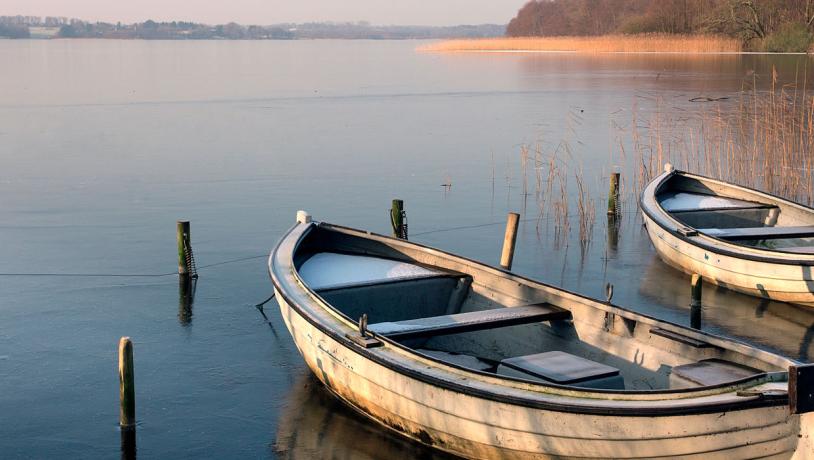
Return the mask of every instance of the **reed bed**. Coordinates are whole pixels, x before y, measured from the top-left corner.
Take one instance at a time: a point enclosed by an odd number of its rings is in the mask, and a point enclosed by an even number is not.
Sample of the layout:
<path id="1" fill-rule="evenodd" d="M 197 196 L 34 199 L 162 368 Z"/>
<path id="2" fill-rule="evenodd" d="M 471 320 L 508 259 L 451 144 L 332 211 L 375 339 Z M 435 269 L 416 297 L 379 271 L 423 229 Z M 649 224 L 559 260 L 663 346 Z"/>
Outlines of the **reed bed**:
<path id="1" fill-rule="evenodd" d="M 592 165 L 586 177 L 580 153 L 571 148 L 582 145 L 577 136 L 581 119 L 567 115 L 563 139 L 555 144 L 521 145 L 519 150 L 520 184 L 524 208 L 529 197 L 537 203 L 537 236 L 552 229 L 554 247 L 568 246 L 572 226 L 578 227 L 578 238 L 584 258 L 594 233 L 598 210 L 596 204 L 607 199 L 609 171 L 613 169 L 622 172 L 620 202 L 622 213 L 634 218 L 638 209 L 638 197 L 646 184 L 663 171 L 665 163 L 671 163 L 677 168 L 758 189 L 811 206 L 814 202 L 814 92 L 805 87 L 805 83 L 780 85 L 775 71 L 772 86 L 764 90 L 756 89 L 754 77 L 747 81 L 739 96 L 680 108 L 657 97 L 642 96 L 632 107 L 630 120 L 622 125 L 612 120 L 618 136 L 610 143 L 611 157 L 606 165 Z M 619 219 L 608 223 L 608 231 L 618 231 Z M 512 165 L 507 164 L 507 187 L 511 186 Z M 494 154 L 492 160 L 492 184 L 494 194 Z M 806 81 L 805 70 L 801 70 L 802 82 Z"/>
<path id="2" fill-rule="evenodd" d="M 639 34 L 636 35 L 612 35 L 593 37 L 572 37 L 568 36 L 550 37 L 511 37 L 450 40 L 432 43 L 418 48 L 419 51 L 428 52 L 578 52 L 611 53 L 735 53 L 743 51 L 740 41 L 727 37 L 712 35 Z"/>
<path id="3" fill-rule="evenodd" d="M 638 166 L 636 189 L 637 194 L 647 182 L 661 171 L 664 163 L 669 161 L 679 168 L 762 190 L 808 205 L 814 204 L 814 96 L 807 88 L 792 84 L 776 86 L 777 76 L 773 71 L 773 85 L 769 90 L 761 91 L 747 87 L 736 100 L 716 103 L 687 120 L 681 121 L 666 113 L 657 110 L 643 125 L 635 121 L 631 136 Z"/>

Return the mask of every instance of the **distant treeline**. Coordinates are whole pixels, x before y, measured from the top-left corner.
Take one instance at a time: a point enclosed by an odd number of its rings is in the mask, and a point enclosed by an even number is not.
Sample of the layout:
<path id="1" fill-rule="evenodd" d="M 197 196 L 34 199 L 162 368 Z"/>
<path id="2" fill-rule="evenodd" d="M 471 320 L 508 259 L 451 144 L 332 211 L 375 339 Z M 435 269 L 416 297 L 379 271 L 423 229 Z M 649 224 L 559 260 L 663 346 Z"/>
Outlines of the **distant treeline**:
<path id="1" fill-rule="evenodd" d="M 814 0 L 530 0 L 507 26 L 507 36 L 593 36 L 619 33 L 626 34 L 651 33 L 689 34 L 719 34 L 737 38 L 749 49 L 773 51 L 807 51 L 814 37 Z"/>
<path id="2" fill-rule="evenodd" d="M 234 23 L 211 25 L 182 21 L 162 22 L 148 21 L 130 24 L 85 21 L 60 17 L 0 16 L 0 37 L 11 38 L 96 38 L 129 39 L 241 39 L 245 40 L 333 38 L 342 39 L 401 39 L 467 37 L 472 38 L 502 36 L 506 26 L 487 24 L 483 25 L 438 27 L 422 26 L 376 26 L 366 22 L 346 23 L 321 23 L 258 25 L 246 26 Z"/>

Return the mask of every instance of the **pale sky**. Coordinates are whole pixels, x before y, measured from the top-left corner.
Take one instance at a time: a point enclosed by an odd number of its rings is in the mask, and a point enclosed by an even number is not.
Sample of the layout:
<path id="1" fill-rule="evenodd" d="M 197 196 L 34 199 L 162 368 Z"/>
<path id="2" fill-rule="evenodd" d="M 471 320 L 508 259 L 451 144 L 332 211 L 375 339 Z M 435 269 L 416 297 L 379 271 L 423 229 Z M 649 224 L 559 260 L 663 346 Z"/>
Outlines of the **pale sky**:
<path id="1" fill-rule="evenodd" d="M 0 15 L 63 16 L 93 21 L 122 22 L 139 22 L 149 19 L 158 20 L 181 20 L 208 23 L 224 23 L 232 21 L 244 24 L 255 24 L 260 25 L 285 22 L 315 22 L 330 21 L 339 22 L 364 20 L 379 25 L 447 25 L 491 23 L 506 24 L 527 0 L 0 0 Z"/>

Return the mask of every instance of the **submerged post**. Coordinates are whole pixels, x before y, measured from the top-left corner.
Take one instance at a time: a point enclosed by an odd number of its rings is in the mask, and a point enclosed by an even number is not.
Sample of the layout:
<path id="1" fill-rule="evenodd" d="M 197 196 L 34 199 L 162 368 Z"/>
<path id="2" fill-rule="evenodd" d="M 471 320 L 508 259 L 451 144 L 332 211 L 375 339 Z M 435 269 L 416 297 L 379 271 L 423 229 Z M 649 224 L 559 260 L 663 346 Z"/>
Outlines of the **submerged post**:
<path id="1" fill-rule="evenodd" d="M 518 213 L 509 213 L 507 219 L 506 227 L 503 246 L 500 263 L 501 267 L 507 270 L 511 270 L 514 255 L 519 218 L 520 217 Z"/>
<path id="2" fill-rule="evenodd" d="M 182 276 L 189 276 L 189 265 L 187 259 L 188 250 L 186 249 L 191 247 L 190 229 L 190 225 L 189 221 L 179 221 L 177 223 L 177 238 L 178 260 L 178 273 Z"/>
<path id="3" fill-rule="evenodd" d="M 617 216 L 619 212 L 619 193 L 620 173 L 612 173 L 610 177 L 610 185 L 608 201 L 608 205 L 607 214 L 611 216 Z"/>
<path id="4" fill-rule="evenodd" d="M 121 337 L 119 344 L 119 362 L 118 362 L 120 390 L 120 426 L 122 430 L 134 430 L 136 425 L 135 408 L 134 372 L 133 353 L 133 346 L 129 337 Z"/>
<path id="5" fill-rule="evenodd" d="M 403 239 L 407 239 L 407 234 L 405 220 L 404 204 L 402 199 L 393 199 L 390 214 L 392 228 L 394 237 Z"/>
<path id="6" fill-rule="evenodd" d="M 693 329 L 701 329 L 702 311 L 702 277 L 698 274 L 693 274 L 691 280 L 691 299 L 690 308 L 691 312 L 690 324 Z"/>

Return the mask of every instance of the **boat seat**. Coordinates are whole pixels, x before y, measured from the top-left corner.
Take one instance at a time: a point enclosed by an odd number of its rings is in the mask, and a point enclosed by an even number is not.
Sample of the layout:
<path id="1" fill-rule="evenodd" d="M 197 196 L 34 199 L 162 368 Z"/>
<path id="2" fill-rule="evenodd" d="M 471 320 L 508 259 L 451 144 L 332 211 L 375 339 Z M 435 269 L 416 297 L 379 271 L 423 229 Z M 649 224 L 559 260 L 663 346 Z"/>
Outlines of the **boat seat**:
<path id="1" fill-rule="evenodd" d="M 719 359 L 708 359 L 693 363 L 673 367 L 670 377 L 670 388 L 676 388 L 717 385 L 739 380 L 763 373 L 763 371 L 728 361 Z"/>
<path id="2" fill-rule="evenodd" d="M 782 251 L 803 254 L 814 254 L 814 246 L 801 246 L 797 247 L 779 247 L 773 248 L 779 251 Z"/>
<path id="3" fill-rule="evenodd" d="M 494 364 L 477 357 L 465 354 L 435 350 L 425 349 L 416 349 L 420 353 L 436 359 L 462 367 L 484 371 L 494 370 Z"/>
<path id="4" fill-rule="evenodd" d="M 619 369 L 560 351 L 550 351 L 537 354 L 515 357 L 502 360 L 497 369 L 497 374 L 578 387 L 604 389 L 624 390 L 624 381 Z"/>
<path id="5" fill-rule="evenodd" d="M 778 227 L 728 228 L 721 229 L 715 228 L 697 229 L 697 231 L 717 238 L 728 240 L 753 240 L 774 239 L 793 238 L 814 237 L 814 226 L 784 226 Z"/>
<path id="6" fill-rule="evenodd" d="M 776 208 L 777 206 L 771 204 L 767 204 L 714 195 L 706 194 L 681 192 L 659 195 L 658 200 L 663 209 L 671 213 L 688 212 L 698 212 L 724 210 L 751 209 L 767 209 Z"/>
<path id="7" fill-rule="evenodd" d="M 298 269 L 299 276 L 314 290 L 332 289 L 355 286 L 444 276 L 448 276 L 453 273 L 433 268 L 428 268 L 412 263 L 402 261 L 369 256 L 352 255 L 326 252 L 321 252 L 313 255 L 300 265 Z"/>
<path id="8" fill-rule="evenodd" d="M 546 321 L 571 319 L 571 312 L 547 303 L 541 303 L 532 305 L 513 307 L 508 307 L 471 312 L 420 318 L 391 322 L 384 322 L 367 325 L 369 331 L 395 339 L 406 339 L 422 337 L 429 337 L 516 325 Z"/>

